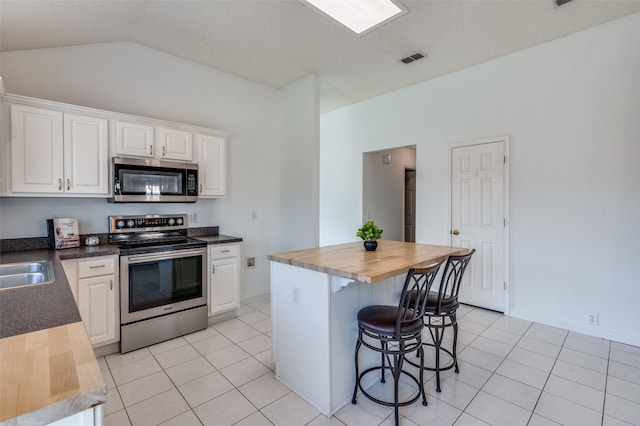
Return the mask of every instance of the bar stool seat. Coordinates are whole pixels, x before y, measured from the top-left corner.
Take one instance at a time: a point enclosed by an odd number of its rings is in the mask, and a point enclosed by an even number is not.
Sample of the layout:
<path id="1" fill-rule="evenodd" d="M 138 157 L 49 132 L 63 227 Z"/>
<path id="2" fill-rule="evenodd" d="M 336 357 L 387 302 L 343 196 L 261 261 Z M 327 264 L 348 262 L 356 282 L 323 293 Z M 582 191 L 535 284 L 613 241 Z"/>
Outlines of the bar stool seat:
<path id="1" fill-rule="evenodd" d="M 373 305 L 361 309 L 358 313 L 358 323 L 365 329 L 371 332 L 383 335 L 391 335 L 395 332 L 396 326 L 397 312 L 398 308 L 394 306 L 382 305 Z M 400 331 L 401 335 L 412 334 L 422 330 L 424 326 L 422 318 L 415 318 L 414 320 L 403 322 Z"/>

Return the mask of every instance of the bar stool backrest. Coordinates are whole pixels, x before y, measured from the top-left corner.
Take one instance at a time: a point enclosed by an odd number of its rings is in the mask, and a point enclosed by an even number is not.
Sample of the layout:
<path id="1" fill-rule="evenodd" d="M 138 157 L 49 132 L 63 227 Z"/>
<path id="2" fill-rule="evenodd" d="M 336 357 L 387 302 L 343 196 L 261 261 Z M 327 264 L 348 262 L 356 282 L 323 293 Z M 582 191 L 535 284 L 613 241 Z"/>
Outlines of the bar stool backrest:
<path id="1" fill-rule="evenodd" d="M 437 315 L 446 310 L 454 301 L 457 306 L 457 301 L 460 288 L 464 273 L 470 261 L 472 256 L 475 252 L 474 248 L 464 255 L 450 255 L 447 259 L 443 272 L 439 289 L 435 314 Z M 445 309 L 442 308 L 444 304 Z"/>
<path id="2" fill-rule="evenodd" d="M 418 319 L 421 319 L 425 312 L 427 301 L 427 296 L 443 261 L 421 268 L 412 268 L 408 271 L 400 298 L 398 313 L 396 321 L 396 336 L 402 335 L 403 325 L 411 323 Z M 415 297 L 417 293 L 420 297 Z"/>

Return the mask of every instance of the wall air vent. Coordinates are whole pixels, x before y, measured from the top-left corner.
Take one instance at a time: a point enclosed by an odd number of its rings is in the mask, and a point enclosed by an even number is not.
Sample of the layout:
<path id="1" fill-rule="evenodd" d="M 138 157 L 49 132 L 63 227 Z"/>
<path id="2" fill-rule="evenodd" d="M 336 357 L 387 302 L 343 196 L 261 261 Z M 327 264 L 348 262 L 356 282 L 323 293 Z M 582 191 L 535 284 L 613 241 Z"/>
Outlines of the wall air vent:
<path id="1" fill-rule="evenodd" d="M 573 0 L 554 0 L 556 4 L 557 7 L 558 5 L 558 7 L 570 2 L 571 1 Z"/>
<path id="2" fill-rule="evenodd" d="M 417 52 L 413 54 L 402 59 L 401 60 L 403 63 L 408 64 L 424 58 L 427 56 L 419 52 Z"/>

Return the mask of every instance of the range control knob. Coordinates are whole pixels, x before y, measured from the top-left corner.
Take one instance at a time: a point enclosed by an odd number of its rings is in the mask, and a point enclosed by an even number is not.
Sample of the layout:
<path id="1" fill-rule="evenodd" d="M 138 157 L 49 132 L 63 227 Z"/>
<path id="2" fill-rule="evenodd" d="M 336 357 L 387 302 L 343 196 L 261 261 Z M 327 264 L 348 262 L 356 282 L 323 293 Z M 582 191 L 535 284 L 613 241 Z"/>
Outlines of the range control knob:
<path id="1" fill-rule="evenodd" d="M 125 226 L 125 222 L 122 220 L 118 220 L 116 223 L 116 227 L 119 228 L 123 228 Z"/>
<path id="2" fill-rule="evenodd" d="M 129 219 L 127 222 L 127 226 L 131 228 L 134 226 L 135 222 L 133 220 Z"/>
<path id="3" fill-rule="evenodd" d="M 177 218 L 176 221 L 178 225 L 182 225 L 183 223 L 183 219 L 181 218 Z"/>
<path id="4" fill-rule="evenodd" d="M 175 220 L 172 218 L 171 217 L 168 221 L 168 223 L 171 227 L 172 226 L 175 224 Z"/>

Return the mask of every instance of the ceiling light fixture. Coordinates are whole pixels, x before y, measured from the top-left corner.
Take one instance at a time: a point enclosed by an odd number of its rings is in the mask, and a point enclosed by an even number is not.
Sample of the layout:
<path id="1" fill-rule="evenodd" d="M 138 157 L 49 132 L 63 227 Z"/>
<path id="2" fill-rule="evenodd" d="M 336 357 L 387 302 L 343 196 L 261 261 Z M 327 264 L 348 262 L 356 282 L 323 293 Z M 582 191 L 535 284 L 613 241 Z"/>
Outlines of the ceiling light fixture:
<path id="1" fill-rule="evenodd" d="M 383 24 L 396 17 L 400 16 L 406 12 L 392 0 L 304 0 L 319 10 L 353 31 L 360 36 L 365 32 Z"/>

